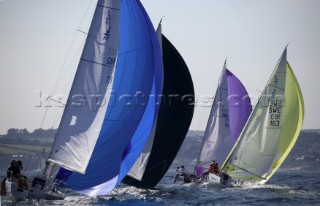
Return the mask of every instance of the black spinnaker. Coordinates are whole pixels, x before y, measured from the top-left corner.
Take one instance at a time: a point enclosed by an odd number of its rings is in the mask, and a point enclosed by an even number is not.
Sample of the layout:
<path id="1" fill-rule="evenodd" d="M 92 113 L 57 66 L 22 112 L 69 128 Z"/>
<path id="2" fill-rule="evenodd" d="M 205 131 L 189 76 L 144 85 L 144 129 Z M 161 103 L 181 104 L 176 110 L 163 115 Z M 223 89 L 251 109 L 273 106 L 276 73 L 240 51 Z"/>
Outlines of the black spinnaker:
<path id="1" fill-rule="evenodd" d="M 141 181 L 127 175 L 122 182 L 125 184 L 141 188 L 152 188 L 156 186 L 168 170 L 179 150 L 185 138 L 192 120 L 194 109 L 194 91 L 193 82 L 187 66 L 181 55 L 168 39 L 162 34 L 163 63 L 164 65 L 164 77 L 163 96 L 159 111 L 154 139 L 150 156 L 143 175 Z"/>

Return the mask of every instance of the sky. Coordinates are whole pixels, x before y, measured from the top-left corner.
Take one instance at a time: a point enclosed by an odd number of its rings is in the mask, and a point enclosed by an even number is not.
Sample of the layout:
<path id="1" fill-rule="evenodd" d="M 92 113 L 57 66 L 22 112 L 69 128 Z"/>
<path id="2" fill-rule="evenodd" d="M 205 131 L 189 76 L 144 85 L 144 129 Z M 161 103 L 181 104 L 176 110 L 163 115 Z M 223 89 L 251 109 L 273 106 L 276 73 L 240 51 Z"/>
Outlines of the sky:
<path id="1" fill-rule="evenodd" d="M 278 61 L 285 47 L 289 42 L 288 53 L 288 60 L 301 86 L 305 105 L 305 116 L 303 129 L 320 129 L 319 117 L 320 111 L 318 104 L 320 98 L 319 85 L 320 63 L 320 0 L 240 0 L 236 1 L 200 0 L 196 1 L 186 0 L 141 0 L 155 28 L 162 17 L 163 33 L 175 46 L 180 52 L 188 66 L 193 79 L 197 102 L 193 119 L 190 129 L 204 131 L 210 110 L 210 105 L 201 103 L 202 97 L 214 95 L 224 62 L 227 57 L 227 66 L 242 82 L 255 103 Z M 85 37 L 81 31 L 87 31 L 96 0 L 5 0 L 0 2 L 0 114 L 1 118 L 0 129 L 0 134 L 5 134 L 9 128 L 27 128 L 30 132 L 39 127 L 46 128 L 57 127 L 63 108 L 53 103 L 50 108 L 46 110 L 46 96 L 53 93 L 66 95 L 75 70 Z M 46 111 L 47 115 L 43 118 Z"/>

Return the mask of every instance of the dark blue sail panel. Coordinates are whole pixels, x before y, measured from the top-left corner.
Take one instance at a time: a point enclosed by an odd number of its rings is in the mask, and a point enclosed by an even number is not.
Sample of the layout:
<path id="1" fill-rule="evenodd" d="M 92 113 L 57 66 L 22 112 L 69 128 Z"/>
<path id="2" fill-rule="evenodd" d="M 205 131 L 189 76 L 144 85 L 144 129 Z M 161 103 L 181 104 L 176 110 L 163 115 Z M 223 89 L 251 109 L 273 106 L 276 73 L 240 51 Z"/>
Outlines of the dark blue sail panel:
<path id="1" fill-rule="evenodd" d="M 135 133 L 127 147 L 123 157 L 123 162 L 122 162 L 119 176 L 117 184 L 119 184 L 122 180 L 127 174 L 136 161 L 139 156 L 152 132 L 153 128 L 154 128 L 158 113 L 161 100 L 162 85 L 162 81 L 163 75 L 162 70 L 155 73 L 154 82 L 153 84 L 152 93 L 149 99 L 149 101 L 146 109 L 142 119 Z"/>
<path id="2" fill-rule="evenodd" d="M 113 81 L 113 96 L 111 101 L 108 106 L 104 122 L 96 145 L 87 168 L 87 173 L 85 176 L 74 173 L 67 178 L 66 182 L 69 188 L 84 194 L 91 195 L 102 195 L 108 193 L 115 187 L 120 171 L 121 164 L 127 153 L 131 151 L 128 145 L 146 111 L 155 112 L 155 107 L 151 108 L 145 106 L 149 102 L 149 96 L 151 92 L 158 93 L 161 91 L 161 85 L 155 84 L 154 76 L 161 76 L 162 64 L 161 52 L 154 29 L 144 9 L 138 0 L 121 0 L 120 31 L 120 43 L 119 54 L 117 62 L 115 77 Z M 157 81 L 162 81 L 160 77 Z"/>
<path id="3" fill-rule="evenodd" d="M 129 171 L 139 156 L 145 145 L 149 137 L 155 123 L 159 109 L 162 94 L 163 82 L 163 71 L 161 55 L 161 49 L 155 49 L 154 53 L 157 52 L 160 57 L 160 62 L 155 62 L 153 83 L 152 90 L 146 109 L 137 129 L 134 134 L 123 155 L 123 160 L 121 166 L 117 184 L 119 184 Z M 138 2 L 140 7 L 144 14 L 146 20 L 149 20 L 148 23 L 150 27 L 150 33 L 152 37 L 154 48 L 160 48 L 160 46 L 151 22 L 147 13 L 140 2 Z"/>

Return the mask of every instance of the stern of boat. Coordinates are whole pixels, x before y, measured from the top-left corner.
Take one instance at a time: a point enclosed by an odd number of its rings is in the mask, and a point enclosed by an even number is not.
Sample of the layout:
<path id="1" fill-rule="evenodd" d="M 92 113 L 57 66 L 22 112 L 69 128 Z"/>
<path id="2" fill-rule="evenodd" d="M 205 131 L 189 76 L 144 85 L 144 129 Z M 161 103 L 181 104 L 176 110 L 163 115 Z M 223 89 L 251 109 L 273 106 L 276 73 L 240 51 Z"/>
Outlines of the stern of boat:
<path id="1" fill-rule="evenodd" d="M 9 199 L 11 199 L 11 201 L 15 203 L 23 201 L 25 201 L 27 196 L 28 191 L 24 190 L 18 189 L 18 187 L 17 183 L 6 180 L 5 182 L 6 192 Z"/>

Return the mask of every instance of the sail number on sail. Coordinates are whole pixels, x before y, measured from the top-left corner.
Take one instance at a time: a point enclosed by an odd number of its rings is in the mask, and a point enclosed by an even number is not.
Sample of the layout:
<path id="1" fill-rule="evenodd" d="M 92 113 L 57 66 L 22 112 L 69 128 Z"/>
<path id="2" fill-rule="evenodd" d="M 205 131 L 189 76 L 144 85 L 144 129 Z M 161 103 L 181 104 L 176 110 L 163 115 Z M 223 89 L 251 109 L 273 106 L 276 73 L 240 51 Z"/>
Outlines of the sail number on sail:
<path id="1" fill-rule="evenodd" d="M 281 111 L 284 104 L 284 100 L 281 100 L 277 98 L 275 99 L 270 99 L 269 104 L 269 121 L 270 125 L 268 126 L 275 127 L 279 127 L 280 125 L 280 123 Z"/>

